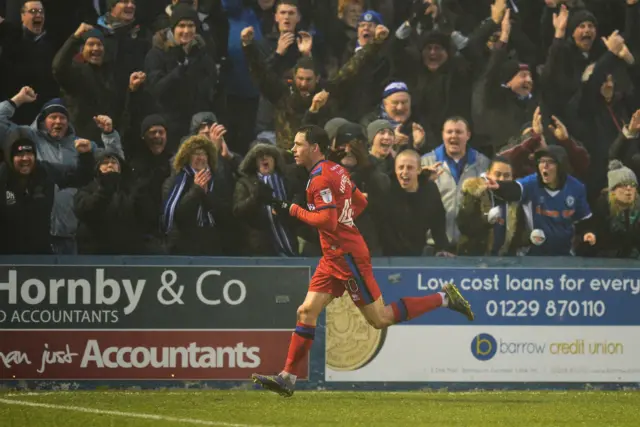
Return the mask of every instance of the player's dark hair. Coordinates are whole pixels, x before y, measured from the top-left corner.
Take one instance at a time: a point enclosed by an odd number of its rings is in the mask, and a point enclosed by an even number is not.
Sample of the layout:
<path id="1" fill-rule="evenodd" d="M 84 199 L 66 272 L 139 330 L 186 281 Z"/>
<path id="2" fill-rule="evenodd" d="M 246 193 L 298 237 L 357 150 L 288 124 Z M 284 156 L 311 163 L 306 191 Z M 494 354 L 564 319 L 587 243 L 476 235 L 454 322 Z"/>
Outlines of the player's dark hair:
<path id="1" fill-rule="evenodd" d="M 468 121 L 468 120 L 461 116 L 450 116 L 452 117 L 448 117 L 444 122 L 444 123 L 451 122 L 460 122 L 464 123 L 466 127 L 469 132 L 471 131 L 470 125 Z"/>
<path id="2" fill-rule="evenodd" d="M 317 76 L 318 74 L 315 61 L 312 58 L 308 57 L 301 57 L 296 63 L 294 70 L 294 74 L 300 69 L 309 70 L 313 71 Z"/>
<path id="3" fill-rule="evenodd" d="M 500 155 L 495 155 L 492 159 L 486 171 L 490 171 L 494 165 L 494 164 L 498 163 L 502 163 L 512 167 L 510 160 L 505 157 Z"/>
<path id="4" fill-rule="evenodd" d="M 298 133 L 301 133 L 305 135 L 305 140 L 310 144 L 317 144 L 319 147 L 321 152 L 324 153 L 328 150 L 331 144 L 329 137 L 327 133 L 323 128 L 316 125 L 305 125 L 298 129 Z"/>

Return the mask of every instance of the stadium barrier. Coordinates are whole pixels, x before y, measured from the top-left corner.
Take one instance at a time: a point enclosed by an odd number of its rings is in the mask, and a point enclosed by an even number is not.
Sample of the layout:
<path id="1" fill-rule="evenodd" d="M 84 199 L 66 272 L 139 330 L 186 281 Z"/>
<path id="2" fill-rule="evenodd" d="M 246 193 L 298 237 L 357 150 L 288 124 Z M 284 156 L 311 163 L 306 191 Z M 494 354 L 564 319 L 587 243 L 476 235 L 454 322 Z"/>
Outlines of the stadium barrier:
<path id="1" fill-rule="evenodd" d="M 317 259 L 250 258 L 116 257 L 4 257 L 0 262 L 0 386 L 48 389 L 68 389 L 106 387 L 165 388 L 252 387 L 246 380 L 252 372 L 278 373 L 285 358 L 298 304 L 302 302 Z M 334 301 L 319 322 L 315 343 L 308 362 L 308 374 L 298 382 L 301 389 L 412 389 L 431 388 L 466 389 L 485 388 L 516 389 L 529 388 L 640 387 L 640 265 L 638 261 L 568 258 L 458 258 L 375 258 L 374 272 L 387 303 L 404 296 L 419 296 L 438 291 L 444 283 L 454 281 L 472 304 L 477 319 L 472 323 L 450 310 L 439 310 L 381 332 L 370 327 L 346 297 Z"/>

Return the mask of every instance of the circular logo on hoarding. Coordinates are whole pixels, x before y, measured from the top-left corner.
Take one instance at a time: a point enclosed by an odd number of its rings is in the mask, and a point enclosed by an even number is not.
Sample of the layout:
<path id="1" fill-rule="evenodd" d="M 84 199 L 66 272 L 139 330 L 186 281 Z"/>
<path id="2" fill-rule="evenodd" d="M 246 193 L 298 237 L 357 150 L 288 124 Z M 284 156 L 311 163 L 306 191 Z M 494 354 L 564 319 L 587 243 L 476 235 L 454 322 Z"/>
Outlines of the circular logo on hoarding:
<path id="1" fill-rule="evenodd" d="M 497 343 L 494 337 L 489 334 L 484 333 L 478 335 L 474 337 L 471 343 L 471 352 L 475 358 L 481 361 L 486 361 L 492 359 L 495 355 L 497 351 Z"/>
<path id="2" fill-rule="evenodd" d="M 334 371 L 353 371 L 361 368 L 373 360 L 382 347 L 385 336 L 385 330 L 377 330 L 369 325 L 349 296 L 346 291 L 342 298 L 337 298 L 327 306 L 326 315 L 327 328 L 326 343 L 326 365 Z"/>

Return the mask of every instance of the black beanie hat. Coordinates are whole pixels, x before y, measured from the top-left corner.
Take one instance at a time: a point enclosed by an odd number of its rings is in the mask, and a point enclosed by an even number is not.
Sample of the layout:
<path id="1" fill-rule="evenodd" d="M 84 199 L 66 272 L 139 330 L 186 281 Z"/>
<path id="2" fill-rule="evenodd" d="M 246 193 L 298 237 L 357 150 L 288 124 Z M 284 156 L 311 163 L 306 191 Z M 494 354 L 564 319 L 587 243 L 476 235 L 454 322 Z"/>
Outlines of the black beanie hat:
<path id="1" fill-rule="evenodd" d="M 584 22 L 592 22 L 597 28 L 598 24 L 596 17 L 589 10 L 585 9 L 573 9 L 570 13 L 567 25 L 566 35 L 571 38 L 575 30 L 578 26 Z"/>
<path id="2" fill-rule="evenodd" d="M 510 81 L 518 72 L 523 71 L 529 70 L 529 66 L 527 64 L 523 64 L 518 61 L 514 59 L 508 59 L 500 68 L 500 72 L 499 76 L 500 80 L 500 83 L 504 84 Z"/>
<path id="3" fill-rule="evenodd" d="M 10 159 L 13 159 L 13 157 L 20 153 L 29 152 L 35 153 L 35 143 L 31 139 L 25 138 L 20 138 L 12 143 L 10 150 Z"/>
<path id="4" fill-rule="evenodd" d="M 199 21 L 198 13 L 194 10 L 192 6 L 185 4 L 180 3 L 175 6 L 172 10 L 170 21 L 170 26 L 171 30 L 175 29 L 175 28 L 181 21 L 186 20 L 191 21 L 198 25 Z"/>
<path id="5" fill-rule="evenodd" d="M 90 38 L 95 38 L 99 39 L 103 44 L 104 42 L 104 34 L 99 29 L 95 28 L 92 29 L 83 33 L 81 37 L 84 43 L 85 42 Z"/>
<path id="6" fill-rule="evenodd" d="M 152 114 L 147 116 L 143 120 L 141 124 L 141 137 L 143 137 L 147 130 L 154 126 L 162 126 L 167 131 L 167 127 L 165 119 L 161 115 L 157 114 Z"/>

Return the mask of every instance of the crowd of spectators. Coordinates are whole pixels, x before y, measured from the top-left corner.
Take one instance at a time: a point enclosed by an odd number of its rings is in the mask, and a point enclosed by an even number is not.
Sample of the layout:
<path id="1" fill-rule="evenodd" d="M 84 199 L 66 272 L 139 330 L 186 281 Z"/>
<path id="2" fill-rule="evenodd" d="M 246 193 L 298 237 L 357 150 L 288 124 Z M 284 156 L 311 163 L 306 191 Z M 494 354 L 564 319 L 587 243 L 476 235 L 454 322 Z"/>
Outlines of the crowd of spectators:
<path id="1" fill-rule="evenodd" d="M 326 157 L 345 166 L 370 204 L 355 222 L 374 256 L 458 256 L 573 255 L 640 259 L 640 201 L 637 176 L 640 172 L 640 0 L 0 0 L 0 254 L 144 254 L 254 256 L 319 256 L 320 250 L 317 231 L 271 209 L 273 199 L 290 200 L 304 208 L 308 171 L 296 165 L 290 151 L 299 126 L 320 125 L 333 143 Z"/>

